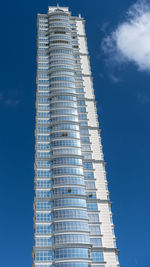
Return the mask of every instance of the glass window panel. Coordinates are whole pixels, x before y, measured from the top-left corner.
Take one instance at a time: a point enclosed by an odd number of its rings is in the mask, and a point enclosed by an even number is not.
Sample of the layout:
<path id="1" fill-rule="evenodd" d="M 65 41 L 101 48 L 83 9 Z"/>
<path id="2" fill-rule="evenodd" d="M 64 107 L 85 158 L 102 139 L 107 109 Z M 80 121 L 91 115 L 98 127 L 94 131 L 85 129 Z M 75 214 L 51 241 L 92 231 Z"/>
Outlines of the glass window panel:
<path id="1" fill-rule="evenodd" d="M 89 231 L 89 227 L 87 222 L 76 221 L 72 221 L 68 222 L 69 221 L 65 222 L 56 222 L 55 225 L 55 231 Z"/>
<path id="2" fill-rule="evenodd" d="M 85 210 L 73 209 L 65 209 L 67 210 L 63 209 L 65 210 L 58 210 L 54 211 L 54 217 L 55 219 L 70 218 L 80 218 L 85 219 L 89 218 L 87 216 L 87 212 Z"/>
<path id="3" fill-rule="evenodd" d="M 92 235 L 100 235 L 101 234 L 100 227 L 99 225 L 89 225 L 90 233 Z"/>
<path id="4" fill-rule="evenodd" d="M 68 198 L 64 198 L 66 199 L 58 199 L 54 200 L 54 207 L 70 207 L 68 206 L 72 207 L 70 206 L 75 207 L 86 207 L 86 200 L 84 199 L 78 199 L 72 198 L 74 199 Z"/>
<path id="5" fill-rule="evenodd" d="M 58 244 L 76 243 L 90 244 L 89 243 L 90 241 L 88 235 L 82 234 L 63 234 L 61 235 L 56 235 L 55 238 L 55 243 Z"/>
<path id="6" fill-rule="evenodd" d="M 99 214 L 97 214 L 91 213 L 93 214 L 88 214 L 89 221 L 92 222 L 99 222 Z"/>
<path id="7" fill-rule="evenodd" d="M 91 253 L 91 257 L 94 263 L 95 262 L 103 262 L 104 260 L 103 252 L 99 251 L 94 251 L 92 252 Z"/>
<path id="8" fill-rule="evenodd" d="M 59 167 L 54 169 L 53 170 L 53 175 L 63 175 L 67 174 L 69 175 L 73 174 L 74 175 L 83 175 L 83 169 L 75 167 Z"/>
<path id="9" fill-rule="evenodd" d="M 55 255 L 56 259 L 59 258 L 89 258 L 89 252 L 87 248 L 59 248 L 55 250 Z"/>
<path id="10" fill-rule="evenodd" d="M 36 262 L 41 261 L 50 261 L 54 259 L 54 252 L 50 250 L 36 250 L 35 253 L 35 261 L 38 261 Z"/>

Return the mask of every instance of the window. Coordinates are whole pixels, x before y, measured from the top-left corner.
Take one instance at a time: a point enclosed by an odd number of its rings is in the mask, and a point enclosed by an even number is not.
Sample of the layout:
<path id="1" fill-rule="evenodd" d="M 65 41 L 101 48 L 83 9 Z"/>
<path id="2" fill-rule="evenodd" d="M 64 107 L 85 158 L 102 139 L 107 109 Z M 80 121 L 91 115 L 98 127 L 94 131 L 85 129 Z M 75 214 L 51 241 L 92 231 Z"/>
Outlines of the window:
<path id="1" fill-rule="evenodd" d="M 100 227 L 99 225 L 89 225 L 90 233 L 92 235 L 100 235 L 101 234 Z"/>
<path id="2" fill-rule="evenodd" d="M 48 198 L 52 196 L 52 191 L 48 190 L 37 190 L 36 193 L 36 197 L 39 198 Z"/>
<path id="3" fill-rule="evenodd" d="M 75 82 L 75 79 L 73 77 L 69 77 L 63 76 L 65 77 L 61 76 L 59 77 L 54 77 L 50 78 L 51 83 L 52 82 L 57 81 L 70 81 Z"/>
<path id="4" fill-rule="evenodd" d="M 52 147 L 59 146 L 74 146 L 79 147 L 80 145 L 79 141 L 75 140 L 55 140 L 57 141 L 52 141 Z"/>
<path id="5" fill-rule="evenodd" d="M 78 108 L 79 113 L 86 113 L 86 108 Z M 88 134 L 88 129 L 87 132 Z"/>
<path id="6" fill-rule="evenodd" d="M 54 71 L 50 74 L 53 75 L 68 75 L 66 76 L 70 75 L 68 76 L 74 76 L 74 72 L 72 71 L 67 71 L 62 70 L 58 71 Z M 64 58 L 64 57 L 63 56 L 63 58 Z"/>
<path id="7" fill-rule="evenodd" d="M 92 172 L 84 172 L 85 179 L 94 179 L 94 173 Z"/>
<path id="8" fill-rule="evenodd" d="M 52 237 L 36 237 L 35 242 L 35 246 L 38 247 L 46 247 L 53 246 L 51 245 L 55 242 L 54 241 Z"/>
<path id="9" fill-rule="evenodd" d="M 60 49 L 55 49 L 51 51 L 51 54 L 58 53 L 68 54 L 72 54 L 72 50 Z M 58 32 L 55 32 L 55 35 L 57 33 L 58 35 Z M 65 33 L 65 32 L 64 31 L 64 33 Z"/>
<path id="10" fill-rule="evenodd" d="M 37 141 L 49 141 L 50 139 L 50 135 L 37 135 Z M 49 155 L 50 157 L 50 152 Z"/>
<path id="11" fill-rule="evenodd" d="M 77 101 L 78 105 L 79 106 L 85 106 L 85 101 L 83 100 L 79 100 Z"/>
<path id="12" fill-rule="evenodd" d="M 54 229 L 54 225 L 53 224 L 49 225 L 43 224 L 37 224 L 36 227 L 36 234 L 49 234 L 53 233 Z"/>
<path id="13" fill-rule="evenodd" d="M 68 218 L 72 219 L 73 218 L 80 218 L 85 219 L 89 218 L 87 216 L 87 212 L 85 210 L 73 209 L 65 209 L 67 210 L 63 209 L 65 210 L 58 210 L 54 211 L 54 218 L 56 219 L 60 219 L 64 218 L 62 219 Z"/>
<path id="14" fill-rule="evenodd" d="M 87 192 L 88 199 L 96 199 L 96 192 Z"/>
<path id="15" fill-rule="evenodd" d="M 68 138 L 79 138 L 79 133 L 73 132 L 57 132 L 52 134 L 51 133 L 51 138 L 59 138 L 68 136 Z"/>
<path id="16" fill-rule="evenodd" d="M 99 214 L 97 214 L 91 213 L 93 214 L 88 214 L 89 220 L 91 222 L 99 222 Z"/>
<path id="17" fill-rule="evenodd" d="M 88 231 L 89 229 L 88 224 L 87 222 L 73 221 L 68 222 L 68 221 L 66 222 L 56 222 L 55 225 L 55 231 Z"/>
<path id="18" fill-rule="evenodd" d="M 65 88 L 64 87 L 64 83 L 63 85 L 63 89 L 59 89 L 59 86 L 58 89 L 56 85 L 56 88 L 52 89 L 51 88 L 51 93 L 54 94 L 62 94 L 67 93 L 76 94 L 76 91 L 74 87 L 73 89 L 72 86 L 68 86 L 72 88 Z"/>
<path id="19" fill-rule="evenodd" d="M 85 184 L 86 184 L 86 188 L 89 189 L 95 189 L 95 182 L 91 181 L 86 181 Z"/>
<path id="20" fill-rule="evenodd" d="M 91 149 L 90 145 L 84 144 L 82 142 L 82 151 L 91 151 Z"/>
<path id="21" fill-rule="evenodd" d="M 60 167 L 53 169 L 53 175 L 58 175 L 61 174 L 59 175 L 68 174 L 83 175 L 83 169 L 79 168 L 71 167 Z"/>
<path id="22" fill-rule="evenodd" d="M 69 107 L 77 107 L 77 104 L 74 102 L 55 102 L 57 103 L 53 103 L 51 104 L 51 108 L 55 108 L 60 107 L 60 108 Z"/>
<path id="23" fill-rule="evenodd" d="M 70 207 L 68 206 L 72 207 L 70 206 L 75 207 L 73 206 L 80 207 L 86 207 L 86 200 L 84 199 L 78 199 L 72 198 L 74 199 L 70 198 L 67 198 L 63 199 L 58 199 L 54 200 L 54 207 Z"/>
<path id="24" fill-rule="evenodd" d="M 95 247 L 102 247 L 102 242 L 101 238 L 90 238 L 90 241 L 94 248 Z"/>
<path id="25" fill-rule="evenodd" d="M 50 152 L 37 152 L 37 158 L 50 158 L 51 154 Z"/>
<path id="26" fill-rule="evenodd" d="M 90 130 L 86 129 L 82 128 L 84 129 L 80 129 L 80 134 L 83 135 L 89 135 L 89 131 Z M 83 109 L 84 109 L 84 108 L 83 107 Z"/>
<path id="27" fill-rule="evenodd" d="M 88 263 L 80 262 L 63 262 L 59 263 L 57 263 L 56 262 L 55 267 L 89 267 L 89 264 Z"/>
<path id="28" fill-rule="evenodd" d="M 55 65 L 51 66 L 51 70 L 61 69 L 62 68 L 63 69 L 74 70 L 74 66 L 70 64 L 71 65 L 66 64 L 68 65 Z M 64 64 L 65 64 L 65 63 L 64 62 Z"/>
<path id="29" fill-rule="evenodd" d="M 53 206 L 53 202 L 47 201 L 37 201 L 36 204 L 36 210 L 50 210 Z"/>
<path id="30" fill-rule="evenodd" d="M 80 114 L 78 116 L 80 121 L 81 120 L 86 120 L 87 119 L 87 115 L 85 114 Z"/>
<path id="31" fill-rule="evenodd" d="M 64 96 L 56 96 L 52 97 L 52 100 L 55 101 L 76 101 L 76 97 L 67 95 L 62 95 Z"/>
<path id="32" fill-rule="evenodd" d="M 37 173 L 37 178 L 43 178 L 41 177 L 46 178 L 52 177 L 51 176 L 51 171 L 46 171 L 38 170 Z"/>
<path id="33" fill-rule="evenodd" d="M 41 261 L 50 261 L 54 259 L 54 255 L 53 251 L 49 250 L 36 250 L 35 253 L 35 261 L 38 261 L 36 262 Z"/>
<path id="34" fill-rule="evenodd" d="M 49 222 L 53 220 L 53 214 L 51 213 L 47 213 L 41 212 L 43 213 L 38 212 L 37 214 L 36 212 L 36 222 Z"/>
<path id="35" fill-rule="evenodd" d="M 38 105 L 37 109 L 40 110 L 46 110 L 44 111 L 49 110 L 50 110 L 50 105 L 45 105 L 39 104 L 41 105 Z"/>
<path id="36" fill-rule="evenodd" d="M 46 180 L 42 179 L 44 180 L 37 180 L 36 183 L 37 188 L 50 188 L 52 186 L 53 182 L 52 180 Z"/>
<path id="37" fill-rule="evenodd" d="M 49 98 L 38 98 L 38 102 L 41 103 L 49 103 Z"/>
<path id="38" fill-rule="evenodd" d="M 82 160 L 74 157 L 62 157 L 60 158 L 54 158 L 53 161 L 53 165 L 57 164 L 60 165 L 68 164 L 75 165 L 82 165 Z"/>
<path id="39" fill-rule="evenodd" d="M 85 169 L 93 169 L 93 165 L 92 162 L 84 162 L 83 165 Z"/>
<path id="40" fill-rule="evenodd" d="M 51 161 L 43 160 L 37 160 L 36 164 L 39 169 L 41 167 L 50 168 L 51 164 Z"/>
<path id="41" fill-rule="evenodd" d="M 63 115 L 70 114 L 73 115 L 71 114 L 77 115 L 77 110 L 75 109 L 56 109 L 51 111 L 51 115 Z M 55 91 L 56 93 L 56 90 Z"/>
<path id="42" fill-rule="evenodd" d="M 38 126 L 37 131 L 37 133 L 50 133 L 50 127 L 42 126 Z"/>
<path id="43" fill-rule="evenodd" d="M 73 188 L 67 187 L 61 187 L 57 188 L 54 188 L 54 194 L 58 195 L 61 194 L 61 195 L 66 194 L 70 194 L 81 195 L 85 195 L 85 190 L 84 188 L 76 187 L 71 187 Z"/>
<path id="44" fill-rule="evenodd" d="M 94 251 L 92 252 L 91 253 L 91 257 L 94 263 L 95 262 L 103 262 L 104 261 L 103 252 L 99 251 Z"/>
<path id="45" fill-rule="evenodd" d="M 75 88 L 75 83 L 70 83 L 72 82 L 68 83 L 67 82 L 65 83 L 51 83 L 50 87 L 53 88 L 67 87 L 70 88 Z M 44 80 L 43 79 L 43 81 L 44 81 Z"/>
<path id="46" fill-rule="evenodd" d="M 85 160 L 91 160 L 92 158 L 92 154 L 91 153 L 87 153 L 83 152 L 82 154 Z"/>
<path id="47" fill-rule="evenodd" d="M 84 180 L 83 178 L 73 177 L 56 177 L 58 178 L 54 178 L 54 182 L 55 186 L 57 184 L 63 184 L 63 185 L 67 184 L 71 185 L 69 184 L 84 185 Z"/>
<path id="48" fill-rule="evenodd" d="M 90 141 L 89 137 L 81 137 L 81 142 L 84 143 L 88 143 L 89 145 Z"/>
<path id="49" fill-rule="evenodd" d="M 70 258 L 68 259 L 73 258 L 89 258 L 89 252 L 87 248 L 56 248 L 55 253 L 56 260 L 58 258 Z"/>
<path id="50" fill-rule="evenodd" d="M 88 121 L 80 121 L 80 126 L 88 126 Z"/>
<path id="51" fill-rule="evenodd" d="M 47 91 L 48 89 L 48 92 L 50 88 L 48 87 L 50 86 L 41 85 L 43 86 L 38 86 L 38 89 L 41 90 L 46 90 Z"/>
<path id="52" fill-rule="evenodd" d="M 82 234 L 63 234 L 61 235 L 56 235 L 55 238 L 55 243 L 58 244 L 76 243 L 90 244 L 89 243 L 90 241 L 88 235 Z"/>
<path id="53" fill-rule="evenodd" d="M 88 202 L 87 203 L 87 207 L 89 211 L 95 210 L 96 212 L 98 210 L 98 206 L 97 203 L 90 202 L 92 203 Z"/>
<path id="54" fill-rule="evenodd" d="M 68 148 L 62 149 L 64 148 L 60 148 L 58 149 L 54 149 L 53 151 L 53 155 L 59 154 L 57 155 L 62 154 L 60 155 L 65 154 L 70 155 L 68 154 L 73 155 L 81 155 L 81 150 L 79 149 L 72 148 Z M 69 135 L 70 137 L 70 134 Z"/>
<path id="55" fill-rule="evenodd" d="M 53 130 L 79 130 L 79 126 L 75 124 L 69 123 L 65 124 L 67 123 L 62 123 L 64 124 L 60 123 L 58 124 L 53 125 Z"/>
<path id="56" fill-rule="evenodd" d="M 37 149 L 42 150 L 50 150 L 51 148 L 50 144 L 46 144 L 38 143 L 37 145 Z"/>

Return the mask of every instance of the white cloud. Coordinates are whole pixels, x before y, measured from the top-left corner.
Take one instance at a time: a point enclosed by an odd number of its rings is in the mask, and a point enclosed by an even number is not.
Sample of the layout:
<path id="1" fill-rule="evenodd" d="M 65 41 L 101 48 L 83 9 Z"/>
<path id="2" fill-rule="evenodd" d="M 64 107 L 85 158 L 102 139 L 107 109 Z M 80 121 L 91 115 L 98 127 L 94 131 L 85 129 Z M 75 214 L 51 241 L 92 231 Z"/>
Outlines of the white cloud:
<path id="1" fill-rule="evenodd" d="M 116 63 L 120 64 L 121 63 L 133 62 L 139 68 L 137 70 L 150 72 L 150 4 L 145 0 L 140 0 L 130 7 L 123 22 L 119 24 L 113 32 L 109 35 L 104 38 L 102 42 L 102 48 L 104 52 L 108 57 L 109 64 L 112 63 L 112 64 Z"/>
<path id="2" fill-rule="evenodd" d="M 7 96 L 2 92 L 0 92 L 0 105 L 1 103 L 6 107 L 15 107 L 21 103 L 21 99 L 16 98 L 15 96 L 11 97 L 9 92 L 9 95 Z M 14 91 L 13 94 L 15 94 Z"/>
<path id="3" fill-rule="evenodd" d="M 121 78 L 111 73 L 110 72 L 109 77 L 114 83 L 119 83 L 121 80 Z"/>
<path id="4" fill-rule="evenodd" d="M 137 95 L 137 99 L 139 103 L 143 105 L 148 104 L 150 103 L 150 99 L 149 96 L 146 95 L 142 93 L 138 93 Z"/>

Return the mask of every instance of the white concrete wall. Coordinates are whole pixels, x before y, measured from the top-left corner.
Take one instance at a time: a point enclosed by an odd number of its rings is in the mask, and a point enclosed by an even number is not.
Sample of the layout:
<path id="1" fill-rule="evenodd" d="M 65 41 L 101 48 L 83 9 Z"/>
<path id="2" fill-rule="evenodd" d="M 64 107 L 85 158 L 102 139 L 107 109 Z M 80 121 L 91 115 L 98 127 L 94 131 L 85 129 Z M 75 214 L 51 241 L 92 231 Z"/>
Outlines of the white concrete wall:
<path id="1" fill-rule="evenodd" d="M 85 35 L 85 31 L 83 21 L 79 20 L 76 20 L 76 24 L 78 33 L 80 35 Z"/>
<path id="2" fill-rule="evenodd" d="M 106 261 L 106 267 L 115 267 L 120 266 L 116 258 L 115 251 L 110 250 L 115 248 L 114 241 L 115 241 L 115 237 L 113 233 L 113 223 L 111 222 L 111 218 L 112 214 L 108 204 L 109 196 L 109 191 L 108 193 L 106 174 L 103 154 L 101 140 L 98 129 L 89 129 L 90 138 L 92 154 L 92 160 L 99 160 L 103 161 L 99 163 L 93 161 L 93 168 L 95 169 L 94 173 L 95 183 L 97 189 L 96 193 L 97 197 L 100 201 L 98 204 L 98 209 L 100 212 L 100 221 L 101 225 L 102 243 L 103 247 L 111 251 L 104 251 L 104 261 Z M 91 127 L 99 127 L 97 115 L 97 111 L 95 106 L 93 88 L 93 82 L 92 82 L 90 66 L 89 61 L 87 45 L 85 36 L 82 36 L 85 34 L 84 25 L 81 21 L 77 21 L 78 37 L 79 47 L 80 51 L 81 65 L 83 76 L 83 81 L 85 96 L 87 100 L 86 101 L 87 109 L 86 107 L 87 112 L 88 124 Z"/>
<path id="3" fill-rule="evenodd" d="M 103 160 L 104 158 L 102 150 L 101 141 L 101 139 L 100 139 L 98 130 L 90 130 L 92 129 L 89 130 L 90 136 L 91 148 L 93 152 L 92 155 L 92 159 L 97 160 Z"/>
<path id="4" fill-rule="evenodd" d="M 107 248 L 114 248 L 114 236 L 112 230 L 113 224 L 111 222 L 111 217 L 112 215 L 109 208 L 109 203 L 99 203 L 100 214 L 101 228 L 101 234 L 103 235 L 102 240 L 103 246 Z"/>
<path id="5" fill-rule="evenodd" d="M 107 267 L 118 267 L 119 265 L 119 263 L 117 263 L 116 257 L 114 252 L 105 252 L 104 255 L 104 261 L 105 261 L 108 263 L 104 266 Z"/>
<path id="6" fill-rule="evenodd" d="M 88 53 L 86 41 L 84 36 L 78 36 L 78 41 L 81 54 L 82 53 Z"/>
<path id="7" fill-rule="evenodd" d="M 83 75 L 83 82 L 85 94 L 85 97 L 88 99 L 93 99 L 94 97 L 93 90 L 93 86 L 92 82 L 91 77 L 84 77 Z"/>
<path id="8" fill-rule="evenodd" d="M 81 60 L 81 64 L 82 72 L 84 75 L 90 75 L 91 74 L 89 65 L 89 61 L 87 55 L 80 55 Z"/>
<path id="9" fill-rule="evenodd" d="M 107 184 L 105 171 L 103 165 L 103 163 L 93 163 L 93 166 L 95 170 L 94 174 L 94 178 L 97 180 L 95 182 L 97 190 L 97 195 L 98 199 L 103 200 L 107 200 L 107 196 L 108 194 L 106 190 L 106 184 Z"/>
<path id="10" fill-rule="evenodd" d="M 98 127 L 97 116 L 96 112 L 95 111 L 94 102 L 92 101 L 86 101 L 87 109 L 87 115 L 88 121 L 88 125 L 92 127 Z"/>

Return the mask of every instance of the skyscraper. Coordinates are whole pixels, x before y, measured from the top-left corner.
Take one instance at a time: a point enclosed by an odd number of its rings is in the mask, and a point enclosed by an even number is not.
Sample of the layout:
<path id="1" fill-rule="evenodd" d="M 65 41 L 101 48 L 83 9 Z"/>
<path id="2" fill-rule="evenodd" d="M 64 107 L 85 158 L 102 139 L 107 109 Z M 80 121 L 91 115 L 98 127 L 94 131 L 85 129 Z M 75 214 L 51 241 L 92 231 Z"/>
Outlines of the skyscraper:
<path id="1" fill-rule="evenodd" d="M 36 107 L 36 127 L 35 186 L 34 214 L 35 244 L 33 250 L 33 267 L 115 267 L 119 266 L 118 257 L 118 253 L 115 241 L 114 226 L 112 220 L 111 206 L 107 184 L 105 165 L 102 148 L 94 94 L 84 25 L 85 21 L 80 15 L 77 17 L 71 15 L 67 7 L 48 7 L 48 14 L 39 14 L 37 24 L 38 29 L 37 40 L 37 84 Z"/>

